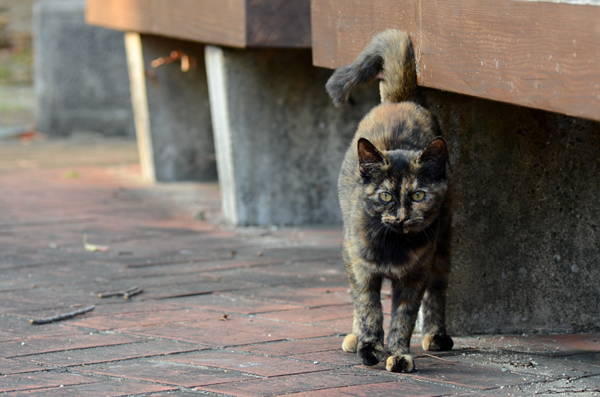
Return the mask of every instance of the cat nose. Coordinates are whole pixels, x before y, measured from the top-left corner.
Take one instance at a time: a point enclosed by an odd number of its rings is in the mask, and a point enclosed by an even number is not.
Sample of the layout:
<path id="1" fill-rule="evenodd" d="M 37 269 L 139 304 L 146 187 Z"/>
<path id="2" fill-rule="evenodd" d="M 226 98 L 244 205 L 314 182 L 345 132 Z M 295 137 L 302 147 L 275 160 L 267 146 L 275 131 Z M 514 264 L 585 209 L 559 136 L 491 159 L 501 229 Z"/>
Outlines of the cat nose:
<path id="1" fill-rule="evenodd" d="M 397 221 L 400 223 L 404 223 L 406 219 L 406 213 L 404 209 L 400 209 L 397 213 L 396 217 L 396 221 Z"/>

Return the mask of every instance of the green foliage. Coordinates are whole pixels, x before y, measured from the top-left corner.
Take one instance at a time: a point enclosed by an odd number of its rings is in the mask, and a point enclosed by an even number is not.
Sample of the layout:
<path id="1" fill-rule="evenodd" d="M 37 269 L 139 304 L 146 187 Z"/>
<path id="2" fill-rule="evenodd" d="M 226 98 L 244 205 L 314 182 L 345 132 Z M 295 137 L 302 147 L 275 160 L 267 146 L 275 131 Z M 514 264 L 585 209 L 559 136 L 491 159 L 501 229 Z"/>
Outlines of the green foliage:
<path id="1" fill-rule="evenodd" d="M 32 39 L 30 34 L 12 34 L 8 28 L 9 16 L 5 9 L 0 8 L 0 85 L 19 85 L 32 83 L 33 65 Z"/>

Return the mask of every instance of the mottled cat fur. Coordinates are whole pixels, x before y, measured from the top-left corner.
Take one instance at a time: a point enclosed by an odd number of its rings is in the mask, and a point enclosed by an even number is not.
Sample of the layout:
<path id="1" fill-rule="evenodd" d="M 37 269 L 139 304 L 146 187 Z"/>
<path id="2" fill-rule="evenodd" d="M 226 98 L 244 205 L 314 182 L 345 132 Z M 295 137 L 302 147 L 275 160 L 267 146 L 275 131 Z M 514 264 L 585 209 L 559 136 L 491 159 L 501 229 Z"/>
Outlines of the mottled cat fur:
<path id="1" fill-rule="evenodd" d="M 354 302 L 353 332 L 345 337 L 342 348 L 348 352 L 357 352 L 363 363 L 370 366 L 377 364 L 384 356 L 383 317 L 380 292 L 384 278 L 390 279 L 392 287 L 392 319 L 387 341 L 387 371 L 410 372 L 414 370 L 414 362 L 409 353 L 410 340 L 421 304 L 423 315 L 423 349 L 428 350 L 450 350 L 454 344 L 445 327 L 445 299 L 450 268 L 449 252 L 450 238 L 450 200 L 449 196 L 450 172 L 447 149 L 435 119 L 428 110 L 411 101 L 416 89 L 416 73 L 413 53 L 408 35 L 402 31 L 389 30 L 376 36 L 355 62 L 336 71 L 327 83 L 327 91 L 338 106 L 347 101 L 351 90 L 357 85 L 369 83 L 379 77 L 382 102 L 363 119 L 345 156 L 338 182 L 339 195 L 344 225 L 343 255 Z"/>

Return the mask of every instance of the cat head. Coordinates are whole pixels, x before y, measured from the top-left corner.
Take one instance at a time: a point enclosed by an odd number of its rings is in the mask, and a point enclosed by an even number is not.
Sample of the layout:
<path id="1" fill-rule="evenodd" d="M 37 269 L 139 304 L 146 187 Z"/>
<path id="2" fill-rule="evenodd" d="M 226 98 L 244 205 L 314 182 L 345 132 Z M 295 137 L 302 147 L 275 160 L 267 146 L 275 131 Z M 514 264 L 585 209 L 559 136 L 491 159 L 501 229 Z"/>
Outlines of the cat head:
<path id="1" fill-rule="evenodd" d="M 407 150 L 403 149 L 380 151 L 368 140 L 364 138 L 359 139 L 357 146 L 360 173 L 363 181 L 365 210 L 367 215 L 374 221 L 380 220 L 381 224 L 397 233 L 403 234 L 424 232 L 436 219 L 447 191 L 449 182 L 448 155 L 445 141 L 440 137 L 436 137 L 422 150 Z"/>

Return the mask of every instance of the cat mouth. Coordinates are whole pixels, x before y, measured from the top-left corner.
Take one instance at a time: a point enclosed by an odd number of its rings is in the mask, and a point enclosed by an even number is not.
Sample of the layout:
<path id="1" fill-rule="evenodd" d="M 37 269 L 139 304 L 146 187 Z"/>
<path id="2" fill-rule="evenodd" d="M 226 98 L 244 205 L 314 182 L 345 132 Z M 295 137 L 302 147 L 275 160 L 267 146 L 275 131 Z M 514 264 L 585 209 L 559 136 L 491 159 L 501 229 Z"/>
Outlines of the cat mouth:
<path id="1" fill-rule="evenodd" d="M 390 229 L 395 232 L 400 234 L 404 234 L 408 233 L 408 228 L 406 224 L 404 223 L 398 223 L 384 222 L 385 225 Z"/>

